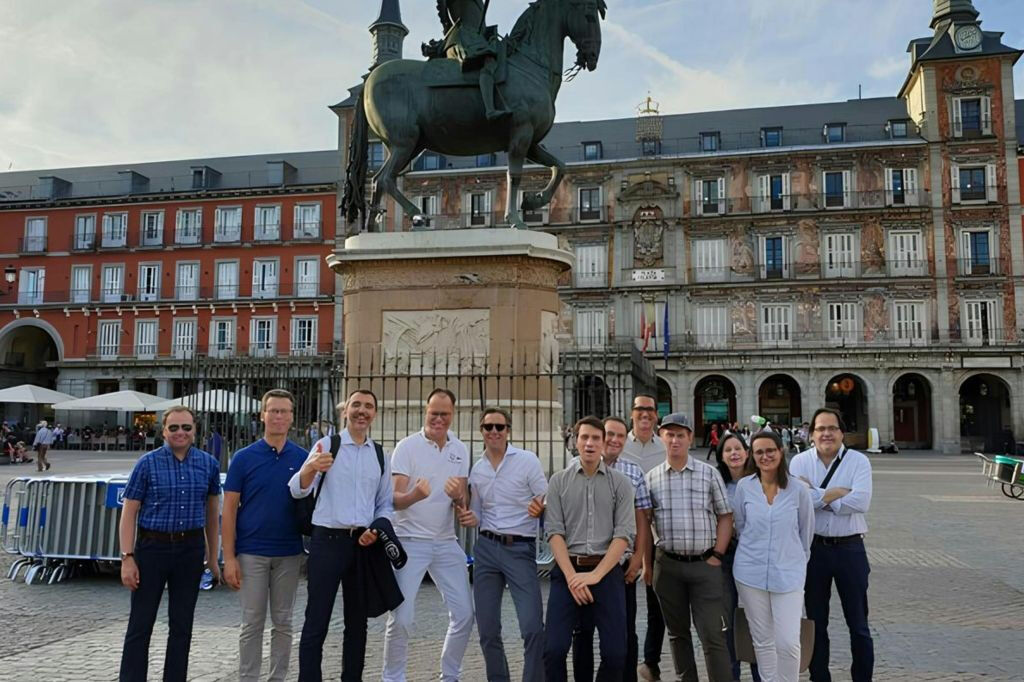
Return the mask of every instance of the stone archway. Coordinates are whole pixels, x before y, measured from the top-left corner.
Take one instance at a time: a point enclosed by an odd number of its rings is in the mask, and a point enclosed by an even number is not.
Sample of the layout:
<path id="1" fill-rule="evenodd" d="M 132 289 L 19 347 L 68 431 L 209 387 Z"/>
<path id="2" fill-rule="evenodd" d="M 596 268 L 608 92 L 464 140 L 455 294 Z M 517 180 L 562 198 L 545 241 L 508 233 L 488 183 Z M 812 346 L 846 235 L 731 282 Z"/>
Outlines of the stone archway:
<path id="1" fill-rule="evenodd" d="M 695 436 L 703 437 L 705 430 L 705 425 L 709 426 L 713 423 L 726 423 L 731 424 L 737 421 L 736 392 L 734 384 L 724 376 L 718 375 L 710 375 L 702 378 L 696 385 L 694 391 L 694 416 Z"/>
<path id="2" fill-rule="evenodd" d="M 656 402 L 658 410 L 659 418 L 663 417 L 668 414 L 674 412 L 672 392 L 670 385 L 665 379 L 659 376 L 656 381 Z"/>
<path id="3" fill-rule="evenodd" d="M 791 376 L 784 374 L 776 374 L 768 377 L 762 382 L 758 392 L 758 415 L 767 419 L 773 424 L 777 424 L 789 427 L 799 426 L 802 420 L 801 391 L 798 382 Z"/>
<path id="4" fill-rule="evenodd" d="M 1015 448 L 1012 426 L 1012 394 L 1010 388 L 1002 378 L 991 374 L 981 373 L 968 377 L 959 387 L 961 449 L 967 451 L 980 450 L 991 453 L 1014 452 Z"/>
<path id="5" fill-rule="evenodd" d="M 34 319 L 16 320 L 0 330 L 0 388 L 24 384 L 31 384 L 56 390 L 59 369 L 47 365 L 61 360 L 62 348 L 59 335 L 51 325 Z M 33 423 L 40 418 L 52 418 L 52 410 L 47 406 L 5 404 L 3 417 L 11 422 Z"/>
<path id="6" fill-rule="evenodd" d="M 825 387 L 825 406 L 835 409 L 841 413 L 846 426 L 845 441 L 848 446 L 856 448 L 866 448 L 869 425 L 868 420 L 868 396 L 866 384 L 859 376 L 848 373 L 834 375 L 827 383 Z"/>
<path id="7" fill-rule="evenodd" d="M 611 391 L 604 379 L 596 375 L 586 375 L 575 379 L 574 390 L 575 420 L 588 416 L 595 416 L 602 419 L 609 415 L 611 400 Z"/>
<path id="8" fill-rule="evenodd" d="M 893 439 L 898 447 L 904 449 L 929 449 L 933 447 L 932 403 L 932 390 L 930 382 L 920 374 L 908 373 L 900 376 L 893 385 L 892 396 L 893 422 Z"/>

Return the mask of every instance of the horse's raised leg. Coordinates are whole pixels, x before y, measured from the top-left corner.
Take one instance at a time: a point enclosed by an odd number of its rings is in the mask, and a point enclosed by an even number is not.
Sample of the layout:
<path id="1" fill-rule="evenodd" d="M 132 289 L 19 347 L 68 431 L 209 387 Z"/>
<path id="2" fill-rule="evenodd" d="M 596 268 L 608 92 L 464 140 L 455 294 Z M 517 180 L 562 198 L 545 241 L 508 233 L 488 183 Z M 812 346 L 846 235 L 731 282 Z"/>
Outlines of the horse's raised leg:
<path id="1" fill-rule="evenodd" d="M 414 217 L 423 211 L 399 191 L 397 181 L 398 174 L 407 167 L 412 160 L 423 148 L 417 144 L 396 144 L 388 148 L 389 155 L 387 160 L 373 177 L 373 188 L 369 205 L 369 212 L 370 220 L 378 219 L 384 214 L 380 204 L 383 193 L 387 193 L 397 201 L 408 216 Z"/>
<path id="2" fill-rule="evenodd" d="M 551 200 L 555 191 L 565 175 L 566 167 L 564 163 L 538 143 L 530 146 L 526 156 L 530 160 L 551 169 L 551 177 L 547 185 L 541 192 L 525 194 L 522 204 L 523 210 L 535 210 L 548 204 Z"/>
<path id="3" fill-rule="evenodd" d="M 521 184 L 525 156 L 531 144 L 533 133 L 532 128 L 520 128 L 514 130 L 508 151 L 508 169 L 507 173 L 508 189 L 506 200 L 505 220 L 512 229 L 528 229 L 517 201 Z"/>

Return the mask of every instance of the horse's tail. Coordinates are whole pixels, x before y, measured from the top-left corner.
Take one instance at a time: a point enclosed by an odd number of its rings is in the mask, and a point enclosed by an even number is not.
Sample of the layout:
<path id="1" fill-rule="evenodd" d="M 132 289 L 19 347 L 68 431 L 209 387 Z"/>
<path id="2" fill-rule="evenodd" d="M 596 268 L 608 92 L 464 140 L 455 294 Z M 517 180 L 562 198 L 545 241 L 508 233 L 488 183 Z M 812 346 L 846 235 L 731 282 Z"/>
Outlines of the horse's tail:
<path id="1" fill-rule="evenodd" d="M 365 218 L 366 208 L 365 190 L 367 171 L 368 139 L 368 123 L 364 106 L 364 93 L 360 92 L 356 102 L 354 116 L 350 131 L 349 156 L 347 165 L 344 192 L 340 207 L 344 218 L 349 225 L 360 219 L 360 227 Z"/>

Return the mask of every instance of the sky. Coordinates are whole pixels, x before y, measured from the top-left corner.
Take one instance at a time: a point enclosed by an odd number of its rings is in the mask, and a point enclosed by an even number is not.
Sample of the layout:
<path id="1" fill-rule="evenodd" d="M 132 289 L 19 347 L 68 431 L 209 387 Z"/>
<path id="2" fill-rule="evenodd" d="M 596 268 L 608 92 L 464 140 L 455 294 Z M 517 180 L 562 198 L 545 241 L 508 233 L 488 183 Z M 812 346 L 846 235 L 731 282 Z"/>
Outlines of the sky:
<path id="1" fill-rule="evenodd" d="M 378 0 L 4 0 L 0 31 L 0 181 L 5 171 L 325 149 L 337 146 L 337 118 L 327 107 L 345 98 L 371 62 L 368 26 L 378 15 Z M 562 88 L 557 106 L 559 121 L 630 117 L 649 93 L 659 103 L 664 114 L 843 100 L 862 97 L 896 96 L 910 66 L 906 46 L 911 39 L 930 35 L 931 0 L 610 0 L 598 70 L 582 74 Z M 1019 0 L 974 0 L 986 31 L 1005 31 L 1005 44 L 1024 49 L 1024 3 Z M 432 0 L 401 0 L 403 19 L 410 30 L 404 56 L 418 59 L 420 43 L 441 34 Z M 488 19 L 506 33 L 529 0 L 492 0 Z M 1016 98 L 1024 98 L 1024 58 L 1015 67 Z M 566 43 L 567 64 L 573 61 L 575 49 Z"/>

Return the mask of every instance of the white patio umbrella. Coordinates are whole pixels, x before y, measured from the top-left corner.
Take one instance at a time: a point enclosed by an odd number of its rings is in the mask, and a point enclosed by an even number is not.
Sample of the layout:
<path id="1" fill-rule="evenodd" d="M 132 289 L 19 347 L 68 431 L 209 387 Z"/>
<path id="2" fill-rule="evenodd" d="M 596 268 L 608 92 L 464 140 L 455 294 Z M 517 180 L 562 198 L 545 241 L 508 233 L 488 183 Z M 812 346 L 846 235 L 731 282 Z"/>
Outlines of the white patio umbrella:
<path id="1" fill-rule="evenodd" d="M 0 403 L 41 404 L 50 404 L 61 401 L 74 400 L 74 396 L 60 392 L 30 384 L 23 384 L 0 390 Z"/>
<path id="2" fill-rule="evenodd" d="M 260 401 L 241 394 L 222 389 L 213 389 L 194 394 L 164 401 L 152 409 L 163 410 L 175 405 L 184 405 L 197 410 L 220 413 L 259 412 L 260 408 Z"/>
<path id="3" fill-rule="evenodd" d="M 166 398 L 132 390 L 125 390 L 116 392 L 93 396 L 86 398 L 68 400 L 52 404 L 55 410 L 104 411 L 146 412 L 159 410 L 158 404 L 166 402 Z"/>

